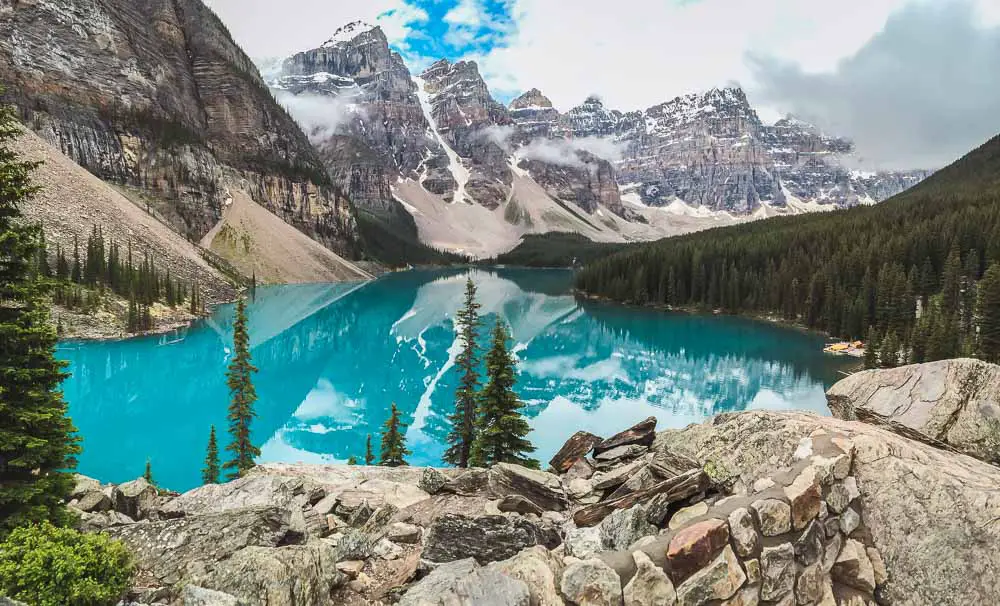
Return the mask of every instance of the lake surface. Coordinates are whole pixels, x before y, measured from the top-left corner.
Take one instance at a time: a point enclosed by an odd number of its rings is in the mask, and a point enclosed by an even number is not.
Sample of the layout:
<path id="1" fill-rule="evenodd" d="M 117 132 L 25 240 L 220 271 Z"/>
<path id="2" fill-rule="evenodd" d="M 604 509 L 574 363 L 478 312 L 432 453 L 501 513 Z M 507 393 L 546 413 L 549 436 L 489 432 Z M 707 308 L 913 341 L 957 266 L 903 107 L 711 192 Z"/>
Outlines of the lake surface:
<path id="1" fill-rule="evenodd" d="M 509 322 L 519 365 L 518 393 L 526 403 L 537 458 L 545 462 L 574 431 L 585 430 L 607 436 L 653 414 L 662 427 L 681 427 L 721 412 L 761 408 L 795 408 L 827 413 L 823 391 L 835 381 L 844 361 L 822 353 L 823 337 L 771 324 L 732 317 L 678 314 L 578 301 L 570 293 L 572 273 L 558 270 L 472 270 L 488 326 L 499 313 Z M 249 308 L 252 356 L 260 371 L 254 378 L 259 398 L 253 434 L 262 451 L 261 461 L 344 463 L 351 454 L 363 459 L 366 435 L 373 434 L 374 447 L 393 401 L 404 414 L 411 465 L 439 465 L 458 376 L 453 362 L 458 350 L 452 320 L 463 299 L 467 270 L 399 272 L 369 283 L 259 287 Z M 173 334 L 110 342 L 63 342 L 57 354 L 69 362 L 72 376 L 63 384 L 70 412 L 84 440 L 78 471 L 105 481 L 124 481 L 140 476 L 148 457 L 159 485 L 182 491 L 198 486 L 210 426 L 215 423 L 222 448 L 226 443 L 228 393 L 224 376 L 232 340 L 233 306 L 222 306 L 211 318 Z"/>

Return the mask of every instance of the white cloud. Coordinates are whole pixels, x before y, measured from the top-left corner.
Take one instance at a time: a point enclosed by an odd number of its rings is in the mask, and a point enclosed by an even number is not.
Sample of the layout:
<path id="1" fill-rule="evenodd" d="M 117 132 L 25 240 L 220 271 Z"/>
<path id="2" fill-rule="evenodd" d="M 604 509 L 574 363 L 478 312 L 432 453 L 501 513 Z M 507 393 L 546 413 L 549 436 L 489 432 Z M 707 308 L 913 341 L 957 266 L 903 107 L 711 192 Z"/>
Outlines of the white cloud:
<path id="1" fill-rule="evenodd" d="M 345 132 L 345 127 L 353 121 L 363 119 L 364 115 L 363 109 L 343 98 L 311 94 L 304 94 L 296 95 L 286 91 L 274 91 L 277 102 L 284 106 L 313 142 L 317 143 L 324 140 L 334 134 Z"/>
<path id="2" fill-rule="evenodd" d="M 280 2 L 273 0 L 204 0 L 222 18 L 236 40 L 251 57 L 285 57 L 295 53 L 317 47 L 330 38 L 337 29 L 350 22 L 360 20 L 381 26 L 390 42 L 406 50 L 405 39 L 415 31 L 415 27 L 428 19 L 427 12 L 406 0 L 287 0 Z"/>
<path id="3" fill-rule="evenodd" d="M 578 152 L 586 152 L 605 160 L 612 161 L 620 160 L 623 152 L 623 145 L 608 139 L 597 137 L 583 137 L 569 140 L 537 138 L 532 140 L 526 145 L 516 150 L 515 154 L 518 158 L 539 161 L 551 164 L 581 168 L 587 166 L 585 162 L 579 156 Z"/>
<path id="4" fill-rule="evenodd" d="M 856 52 L 884 26 L 890 14 L 913 1 L 939 2 L 952 0 L 841 0 L 837 3 L 794 0 L 704 0 L 684 3 L 661 0 L 617 0 L 611 10 L 605 0 L 574 0 L 571 5 L 551 0 L 514 0 L 512 8 L 516 30 L 507 39 L 507 46 L 476 57 L 492 89 L 509 95 L 538 86 L 562 111 L 578 104 L 589 94 L 599 92 L 611 106 L 627 110 L 645 108 L 678 95 L 738 81 L 753 90 L 752 74 L 745 59 L 748 52 L 798 63 L 807 73 L 833 69 L 839 60 Z M 985 17 L 1000 18 L 995 0 L 979 0 Z"/>

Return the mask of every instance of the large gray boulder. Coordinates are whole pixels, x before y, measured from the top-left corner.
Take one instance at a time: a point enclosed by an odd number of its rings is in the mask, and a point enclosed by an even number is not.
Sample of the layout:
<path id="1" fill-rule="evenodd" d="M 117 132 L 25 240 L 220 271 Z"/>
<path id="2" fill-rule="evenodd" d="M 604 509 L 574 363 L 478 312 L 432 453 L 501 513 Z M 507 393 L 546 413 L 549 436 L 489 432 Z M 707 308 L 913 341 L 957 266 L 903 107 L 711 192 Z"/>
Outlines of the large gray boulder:
<path id="1" fill-rule="evenodd" d="M 558 476 L 542 471 L 529 469 L 519 465 L 507 463 L 498 463 L 489 470 L 489 485 L 494 494 L 499 496 L 514 495 L 526 498 L 543 510 L 556 511 L 562 511 L 567 507 L 568 501 Z"/>
<path id="2" fill-rule="evenodd" d="M 304 545 L 292 545 L 275 548 L 254 546 L 244 548 L 229 558 L 216 564 L 210 571 L 193 577 L 193 582 L 197 585 L 230 594 L 249 606 L 322 606 L 331 603 L 331 595 L 335 588 L 346 581 L 345 576 L 336 569 L 337 551 L 329 542 L 320 540 Z"/>
<path id="3" fill-rule="evenodd" d="M 889 574 L 884 589 L 885 602 L 913 606 L 934 606 L 944 604 L 1000 604 L 1000 585 L 994 582 L 1000 572 L 1000 492 L 1000 469 L 981 461 L 905 438 L 880 427 L 797 412 L 755 412 L 723 414 L 706 423 L 659 434 L 653 448 L 683 452 L 710 466 L 721 477 L 743 480 L 745 486 L 790 466 L 804 454 L 811 452 L 814 440 L 829 439 L 855 452 L 852 473 L 857 480 L 864 532 L 869 532 Z"/>
<path id="4" fill-rule="evenodd" d="M 972 359 L 953 359 L 884 370 L 874 370 L 856 373 L 838 382 L 826 393 L 832 413 L 839 418 L 879 424 L 900 425 L 988 462 L 1000 462 L 1000 366 Z"/>
<path id="5" fill-rule="evenodd" d="M 259 507 L 193 516 L 175 519 L 108 527 L 105 532 L 125 543 L 135 557 L 138 568 L 145 577 L 153 579 L 162 587 L 170 587 L 213 568 L 217 563 L 228 559 L 246 547 L 276 547 L 284 543 L 289 533 L 290 516 L 286 510 L 274 507 Z"/>
<path id="6" fill-rule="evenodd" d="M 494 568 L 480 568 L 474 559 L 469 558 L 441 565 L 420 581 L 412 586 L 398 602 L 399 606 L 531 606 L 531 597 L 528 587 L 524 582 L 505 574 Z"/>
<path id="7" fill-rule="evenodd" d="M 488 515 L 474 517 L 452 514 L 444 514 L 436 519 L 425 537 L 423 557 L 431 562 L 449 562 L 471 557 L 481 564 L 502 560 L 512 557 L 525 548 L 537 545 L 555 546 L 560 542 L 557 534 L 518 516 Z"/>

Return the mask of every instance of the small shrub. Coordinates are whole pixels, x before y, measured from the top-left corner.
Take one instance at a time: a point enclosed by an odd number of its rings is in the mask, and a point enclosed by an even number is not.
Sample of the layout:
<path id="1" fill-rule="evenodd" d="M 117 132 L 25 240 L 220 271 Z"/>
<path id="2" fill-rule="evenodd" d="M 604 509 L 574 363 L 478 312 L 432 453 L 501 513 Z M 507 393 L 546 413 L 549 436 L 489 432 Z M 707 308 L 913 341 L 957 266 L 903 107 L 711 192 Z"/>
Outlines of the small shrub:
<path id="1" fill-rule="evenodd" d="M 72 529 L 57 528 L 46 522 L 41 524 L 16 528 L 0 545 L 0 594 L 36 606 L 113 606 L 124 596 L 130 585 L 134 568 L 131 556 L 123 544 L 102 534 L 84 534 Z"/>

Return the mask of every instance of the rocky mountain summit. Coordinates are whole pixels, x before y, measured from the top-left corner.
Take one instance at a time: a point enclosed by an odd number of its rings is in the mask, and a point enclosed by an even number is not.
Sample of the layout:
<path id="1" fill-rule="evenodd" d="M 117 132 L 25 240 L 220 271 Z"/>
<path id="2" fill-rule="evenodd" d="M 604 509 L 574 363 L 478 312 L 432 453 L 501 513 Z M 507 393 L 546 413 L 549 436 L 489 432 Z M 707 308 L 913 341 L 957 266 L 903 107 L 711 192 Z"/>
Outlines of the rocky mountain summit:
<path id="1" fill-rule="evenodd" d="M 642 203 L 653 206 L 666 206 L 677 200 L 689 206 L 746 215 L 766 205 L 784 209 L 802 202 L 844 207 L 881 201 L 921 181 L 928 173 L 924 171 L 865 173 L 851 170 L 854 148 L 849 140 L 824 134 L 811 124 L 789 117 L 770 125 L 764 125 L 740 88 L 724 88 L 682 96 L 642 111 L 623 112 L 605 107 L 600 98 L 592 96 L 563 115 L 556 111 L 536 112 L 523 109 L 511 115 L 534 132 L 561 138 L 608 137 L 622 144 L 623 156 L 616 164 L 619 182 L 632 184 Z M 545 99 L 539 90 L 533 89 L 533 97 Z"/>
<path id="2" fill-rule="evenodd" d="M 16 105 L 26 126 L 91 173 L 118 186 L 139 205 L 191 241 L 199 241 L 220 223 L 237 191 L 334 252 L 350 256 L 358 250 L 355 220 L 349 201 L 335 191 L 318 156 L 297 124 L 274 100 L 253 63 L 234 42 L 222 22 L 199 0 L 136 2 L 124 0 L 53 0 L 44 2 L 10 1 L 0 11 L 0 80 L 7 89 L 2 101 Z"/>
<path id="3" fill-rule="evenodd" d="M 583 233 L 597 240 L 623 241 L 623 226 L 645 225 L 623 207 L 613 164 L 589 149 L 533 147 L 534 133 L 517 125 L 509 110 L 493 98 L 474 61 L 438 61 L 418 75 L 412 75 L 379 28 L 355 22 L 337 31 L 330 42 L 288 58 L 269 82 L 278 99 L 303 122 L 333 179 L 350 194 L 359 207 L 380 217 L 398 217 L 403 211 L 410 214 L 422 240 L 432 246 L 477 254 L 492 254 L 513 247 L 523 234 L 562 230 Z M 618 219 L 605 219 L 603 211 Z"/>
<path id="4" fill-rule="evenodd" d="M 561 114 L 539 89 L 528 90 L 505 107 L 492 96 L 474 61 L 437 61 L 419 75 L 412 74 L 378 27 L 355 22 L 337 31 L 328 43 L 286 59 L 269 83 L 278 97 L 307 127 L 330 175 L 366 210 L 381 214 L 410 214 L 422 241 L 437 247 L 476 253 L 508 249 L 527 232 L 572 231 L 596 240 L 617 242 L 653 239 L 728 222 L 878 202 L 921 180 L 926 173 L 865 173 L 849 169 L 856 162 L 852 143 L 790 118 L 765 126 L 740 88 L 725 88 L 683 96 L 647 109 L 624 112 L 606 107 L 598 96 L 590 96 L 581 105 Z M 467 225 L 479 225 L 482 234 L 460 238 L 474 243 L 459 243 L 449 232 L 464 231 Z"/>
<path id="5" fill-rule="evenodd" d="M 992 580 L 1000 566 L 997 552 L 1000 468 L 876 425 L 800 413 L 761 411 L 723 414 L 703 424 L 658 433 L 652 417 L 608 439 L 581 431 L 570 437 L 543 472 L 505 463 L 484 470 L 264 464 L 236 482 L 201 487 L 181 495 L 160 493 L 141 480 L 110 487 L 80 476 L 70 504 L 80 511 L 83 528 L 121 538 L 135 553 L 141 571 L 135 582 L 135 596 L 146 604 L 402 605 L 706 605 L 793 604 L 833 606 L 884 604 L 945 605 L 995 602 L 1000 596 Z M 860 378 L 872 388 L 883 379 L 864 372 Z"/>

